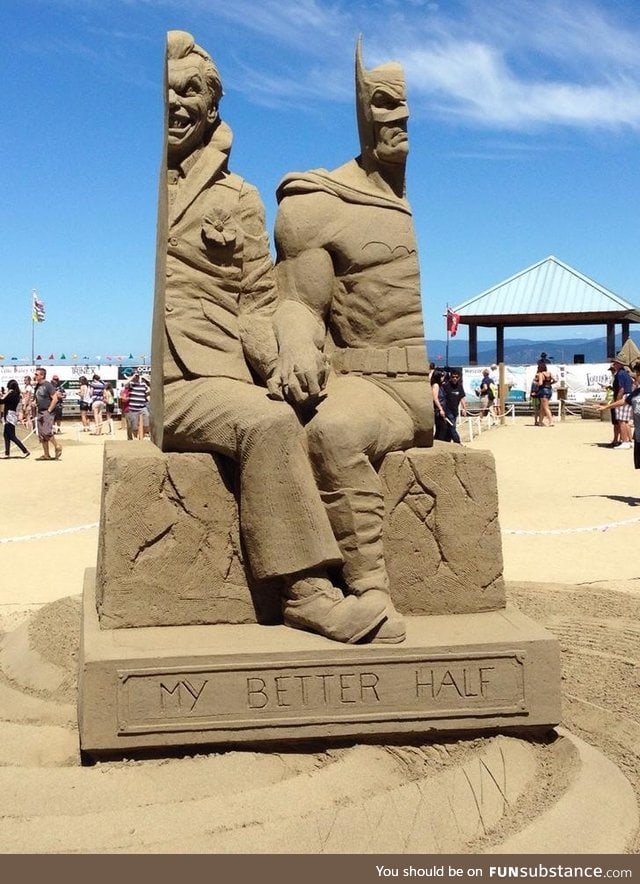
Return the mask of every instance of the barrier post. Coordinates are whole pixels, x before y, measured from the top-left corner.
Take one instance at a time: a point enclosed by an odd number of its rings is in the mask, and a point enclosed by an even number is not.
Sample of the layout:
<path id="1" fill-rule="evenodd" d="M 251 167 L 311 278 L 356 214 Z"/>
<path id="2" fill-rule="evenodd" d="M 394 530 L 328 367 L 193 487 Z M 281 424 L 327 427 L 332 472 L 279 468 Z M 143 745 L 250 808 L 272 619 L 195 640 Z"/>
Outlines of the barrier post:
<path id="1" fill-rule="evenodd" d="M 506 414 L 507 408 L 506 409 L 507 389 L 505 381 L 506 377 L 505 372 L 505 366 L 504 362 L 499 362 L 499 370 L 498 391 L 500 407 L 500 424 L 505 425 Z"/>

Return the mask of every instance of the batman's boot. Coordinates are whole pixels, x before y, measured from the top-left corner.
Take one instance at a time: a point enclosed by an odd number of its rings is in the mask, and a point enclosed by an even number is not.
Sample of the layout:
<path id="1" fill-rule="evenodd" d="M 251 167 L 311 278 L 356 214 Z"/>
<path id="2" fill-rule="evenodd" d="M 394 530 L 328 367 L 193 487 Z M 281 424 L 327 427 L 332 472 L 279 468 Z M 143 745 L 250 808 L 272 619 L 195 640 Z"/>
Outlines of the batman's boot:
<path id="1" fill-rule="evenodd" d="M 371 593 L 377 598 L 383 596 L 386 602 L 385 619 L 367 638 L 367 642 L 393 644 L 403 642 L 407 636 L 404 618 L 394 607 L 389 594 L 389 580 L 385 563 L 382 530 L 384 502 L 381 492 L 377 489 L 364 489 L 346 488 L 335 492 L 320 492 L 327 514 L 344 559 L 342 575 L 351 596 L 364 601 Z"/>
<path id="2" fill-rule="evenodd" d="M 406 637 L 406 626 L 404 617 L 396 610 L 389 596 L 378 590 L 369 590 L 362 598 L 372 592 L 384 594 L 387 602 L 385 609 L 385 618 L 380 625 L 373 630 L 367 640 L 372 643 L 395 644 L 403 642 Z"/>
<path id="3" fill-rule="evenodd" d="M 388 600 L 388 596 L 381 592 L 371 591 L 361 596 L 352 595 L 344 596 L 326 577 L 309 575 L 290 575 L 286 580 L 286 597 L 283 603 L 283 616 L 285 625 L 319 634 L 335 641 L 346 643 L 354 643 L 364 639 L 385 620 Z"/>

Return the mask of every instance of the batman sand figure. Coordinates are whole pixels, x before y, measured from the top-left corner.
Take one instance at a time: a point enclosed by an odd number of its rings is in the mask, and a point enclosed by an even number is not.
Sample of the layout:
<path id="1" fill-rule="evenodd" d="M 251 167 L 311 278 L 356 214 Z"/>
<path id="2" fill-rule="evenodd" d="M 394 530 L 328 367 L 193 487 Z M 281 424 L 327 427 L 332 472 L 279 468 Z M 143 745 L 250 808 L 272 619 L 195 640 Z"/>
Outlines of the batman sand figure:
<path id="1" fill-rule="evenodd" d="M 405 169 L 409 146 L 406 126 L 409 114 L 403 70 L 397 63 L 388 63 L 370 70 L 363 69 L 360 40 L 356 50 L 356 96 L 361 152 L 357 158 L 330 172 L 323 169 L 286 175 L 278 187 L 279 210 L 276 222 L 277 274 L 281 301 L 274 319 L 280 355 L 273 382 L 279 383 L 286 399 L 297 408 L 306 429 L 310 459 L 317 484 L 344 561 L 341 574 L 345 592 L 360 597 L 379 591 L 390 594 L 382 538 L 384 499 L 376 468 L 387 452 L 432 444 L 433 416 L 421 306 L 418 259 L 411 210 L 405 196 Z M 379 640 L 396 643 L 405 639 L 405 623 L 388 599 L 387 619 L 378 629 Z"/>

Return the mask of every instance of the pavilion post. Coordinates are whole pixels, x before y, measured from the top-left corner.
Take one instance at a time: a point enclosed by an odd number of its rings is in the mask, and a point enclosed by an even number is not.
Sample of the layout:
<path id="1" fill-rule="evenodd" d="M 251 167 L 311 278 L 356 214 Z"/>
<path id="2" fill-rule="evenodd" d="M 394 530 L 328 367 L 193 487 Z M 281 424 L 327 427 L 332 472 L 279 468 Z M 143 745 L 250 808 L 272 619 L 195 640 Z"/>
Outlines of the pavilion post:
<path id="1" fill-rule="evenodd" d="M 477 326 L 473 324 L 469 324 L 469 341 L 468 345 L 469 363 L 470 366 L 474 366 L 478 364 L 477 330 Z"/>
<path id="2" fill-rule="evenodd" d="M 629 339 L 630 335 L 630 324 L 628 320 L 623 320 L 621 324 L 622 333 L 621 334 L 621 344 L 623 344 Z"/>
<path id="3" fill-rule="evenodd" d="M 616 351 L 615 342 L 615 322 L 610 321 L 607 322 L 606 343 L 607 349 L 606 358 L 609 359 L 615 356 Z"/>
<path id="4" fill-rule="evenodd" d="M 496 362 L 499 364 L 504 362 L 504 326 L 499 324 L 496 327 Z"/>

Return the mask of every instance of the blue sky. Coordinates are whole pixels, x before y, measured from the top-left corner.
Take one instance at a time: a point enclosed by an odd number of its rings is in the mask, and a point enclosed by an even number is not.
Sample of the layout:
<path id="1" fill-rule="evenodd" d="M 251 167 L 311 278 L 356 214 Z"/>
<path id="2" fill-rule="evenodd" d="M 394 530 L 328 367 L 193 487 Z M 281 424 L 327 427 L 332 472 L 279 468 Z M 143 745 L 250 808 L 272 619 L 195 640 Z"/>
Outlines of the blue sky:
<path id="1" fill-rule="evenodd" d="M 358 152 L 353 93 L 353 56 L 356 34 L 363 33 L 366 66 L 394 58 L 405 65 L 411 110 L 408 190 L 418 235 L 427 339 L 444 338 L 444 307 L 460 302 L 552 254 L 633 303 L 640 303 L 640 7 L 636 1 L 464 0 L 63 0 L 2 0 L 0 7 L 0 66 L 4 100 L 0 355 L 28 357 L 31 345 L 30 292 L 35 288 L 46 305 L 46 321 L 36 327 L 36 350 L 43 355 L 140 355 L 149 353 L 154 271 L 156 204 L 162 128 L 162 68 L 166 30 L 188 29 L 216 59 L 226 90 L 220 111 L 235 133 L 231 167 L 259 187 L 272 231 L 277 181 L 288 171 L 340 165 Z M 546 337 L 571 337 L 581 330 L 560 329 Z M 515 329 L 508 336 L 538 336 Z"/>

